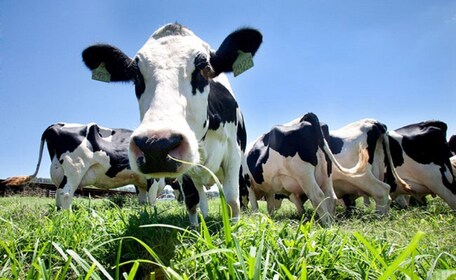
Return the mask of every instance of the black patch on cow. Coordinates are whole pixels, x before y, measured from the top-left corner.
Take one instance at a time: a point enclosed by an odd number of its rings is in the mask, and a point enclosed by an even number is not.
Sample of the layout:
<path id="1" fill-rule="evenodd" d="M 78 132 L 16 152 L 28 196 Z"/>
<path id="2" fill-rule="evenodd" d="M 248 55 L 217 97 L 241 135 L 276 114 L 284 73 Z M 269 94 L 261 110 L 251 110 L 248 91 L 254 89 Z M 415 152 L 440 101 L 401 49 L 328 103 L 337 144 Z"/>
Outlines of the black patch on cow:
<path id="1" fill-rule="evenodd" d="M 292 157 L 298 154 L 301 160 L 316 166 L 318 162 L 316 154 L 319 146 L 322 147 L 323 143 L 323 136 L 318 119 L 313 113 L 309 113 L 302 118 L 300 123 L 289 126 L 274 126 L 271 131 L 263 135 L 254 145 L 247 156 L 247 163 L 254 180 L 260 184 L 264 181 L 263 174 L 263 165 L 268 161 L 270 148 L 274 150 L 284 157 Z M 331 161 L 328 166 L 329 171 L 330 169 Z"/>
<path id="2" fill-rule="evenodd" d="M 446 141 L 446 131 L 447 127 L 444 123 L 436 121 L 429 121 L 407 126 L 394 131 L 403 136 L 401 145 L 404 151 L 407 155 L 417 162 L 423 164 L 428 164 L 433 163 L 437 165 L 442 166 L 446 164 L 451 156 L 448 145 Z"/>
<path id="3" fill-rule="evenodd" d="M 456 135 L 452 135 L 449 140 L 449 145 L 450 151 L 454 154 L 456 154 Z"/>
<path id="4" fill-rule="evenodd" d="M 62 123 L 58 123 L 50 126 L 43 132 L 41 139 L 42 141 L 46 141 L 49 153 L 51 160 L 56 157 L 60 160 L 61 154 L 68 152 L 72 152 L 81 144 L 85 137 L 87 133 L 87 127 L 85 126 L 70 127 L 66 126 Z"/>
<path id="5" fill-rule="evenodd" d="M 201 72 L 205 67 L 209 65 L 209 63 L 206 56 L 202 54 L 200 54 L 196 56 L 194 61 L 195 69 L 192 74 L 191 83 L 192 88 L 192 92 L 195 96 L 197 90 L 201 93 L 203 93 L 204 89 L 209 83 L 207 79 L 202 76 Z"/>
<path id="6" fill-rule="evenodd" d="M 369 158 L 368 162 L 372 165 L 374 158 L 375 151 L 377 143 L 380 137 L 382 137 L 385 132 L 386 134 L 386 126 L 378 122 L 374 122 L 372 128 L 367 131 L 367 149 L 369 157 Z"/>
<path id="7" fill-rule="evenodd" d="M 241 112 L 241 117 L 238 123 L 237 128 L 237 138 L 238 144 L 243 152 L 245 151 L 247 143 L 247 134 L 245 126 L 244 119 Z"/>
<path id="8" fill-rule="evenodd" d="M 246 182 L 246 178 L 248 181 L 248 176 L 244 177 L 243 174 L 243 168 L 241 164 L 239 172 L 239 196 L 240 204 L 241 208 L 246 209 L 248 208 L 248 205 L 244 204 L 245 201 L 248 201 L 248 183 Z"/>
<path id="9" fill-rule="evenodd" d="M 184 196 L 182 192 L 181 186 L 179 182 L 176 178 L 165 178 L 165 182 L 166 184 L 171 186 L 174 191 L 178 193 L 176 199 L 179 202 L 183 202 L 184 200 Z"/>
<path id="10" fill-rule="evenodd" d="M 269 132 L 261 137 L 257 142 L 255 142 L 253 146 L 247 155 L 247 159 L 246 159 L 248 167 L 252 175 L 254 181 L 260 184 L 264 182 L 263 171 L 263 165 L 268 161 L 269 155 L 269 148 L 264 144 L 269 142 Z"/>
<path id="11" fill-rule="evenodd" d="M 119 81 L 127 82 L 129 81 L 133 81 L 135 85 L 136 96 L 139 99 L 142 94 L 145 90 L 145 84 L 144 79 L 139 69 L 137 62 L 138 62 L 137 57 L 134 61 L 119 49 L 110 45 L 104 44 L 98 44 L 86 48 L 82 53 L 83 60 L 87 67 L 91 70 L 98 68 L 101 63 L 104 63 L 106 70 L 110 73 L 111 77 L 110 81 L 114 82 Z"/>
<path id="12" fill-rule="evenodd" d="M 182 189 L 184 193 L 184 199 L 187 209 L 191 209 L 199 203 L 199 197 L 198 192 L 194 184 L 192 179 L 187 175 L 183 175 L 182 180 Z"/>
<path id="13" fill-rule="evenodd" d="M 403 151 L 401 146 L 399 142 L 394 138 L 390 136 L 388 136 L 390 147 L 390 151 L 392 158 L 394 166 L 395 167 L 400 166 L 404 164 Z M 388 162 L 385 156 L 385 163 L 387 163 Z"/>
<path id="14" fill-rule="evenodd" d="M 64 175 L 63 179 L 59 186 L 58 185 L 58 189 L 63 189 L 67 183 L 67 176 Z"/>
<path id="15" fill-rule="evenodd" d="M 90 147 L 89 147 L 93 152 L 97 152 L 101 151 L 106 153 L 109 158 L 110 162 L 110 167 L 106 173 L 107 176 L 112 178 L 116 176 L 119 172 L 125 169 L 129 168 L 128 149 L 129 141 L 132 131 L 125 129 L 114 129 L 109 140 L 101 135 L 99 126 L 93 123 L 89 128 L 88 132 L 87 137 Z"/>
<path id="16" fill-rule="evenodd" d="M 323 136 L 329 144 L 330 138 L 329 129 L 328 125 L 320 122 L 320 125 Z M 328 177 L 331 173 L 332 175 L 332 162 L 329 156 L 325 153 L 324 152 L 326 162 L 327 164 L 327 171 Z M 320 147 L 323 151 L 323 144 L 322 142 Z"/>
<path id="17" fill-rule="evenodd" d="M 217 130 L 220 126 L 228 122 L 233 122 L 233 123 L 237 121 L 237 111 L 238 105 L 232 94 L 230 93 L 228 89 L 218 82 L 210 82 L 210 90 L 208 100 L 208 107 L 209 129 L 213 130 Z"/>
<path id="18" fill-rule="evenodd" d="M 328 145 L 329 143 L 330 150 L 331 150 L 333 154 L 339 154 L 342 150 L 344 143 L 343 139 L 339 137 L 333 136 L 330 135 L 329 138 Z"/>

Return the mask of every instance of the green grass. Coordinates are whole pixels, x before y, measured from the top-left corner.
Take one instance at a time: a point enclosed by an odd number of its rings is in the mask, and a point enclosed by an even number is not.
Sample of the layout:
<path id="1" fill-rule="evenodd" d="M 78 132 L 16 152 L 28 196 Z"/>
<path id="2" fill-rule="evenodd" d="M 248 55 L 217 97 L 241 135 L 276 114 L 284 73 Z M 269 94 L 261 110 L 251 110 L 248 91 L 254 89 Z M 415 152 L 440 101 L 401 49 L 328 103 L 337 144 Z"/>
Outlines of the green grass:
<path id="1" fill-rule="evenodd" d="M 74 199 L 73 211 L 54 211 L 55 201 L 50 199 L 25 197 L 0 198 L 0 279 L 183 279 L 441 279 L 456 272 L 456 219 L 453 211 L 439 199 L 431 199 L 427 208 L 415 208 L 404 210 L 392 209 L 386 217 L 377 217 L 371 209 L 360 208 L 349 218 L 342 216 L 342 209 L 338 208 L 339 215 L 331 228 L 322 228 L 312 218 L 314 213 L 308 204 L 304 218 L 300 221 L 292 204 L 288 202 L 271 218 L 266 214 L 265 203 L 260 202 L 260 212 L 243 211 L 240 223 L 230 226 L 219 199 L 210 200 L 210 216 L 196 229 L 189 229 L 185 207 L 177 202 L 159 202 L 156 210 L 136 204 L 136 198 L 104 200 Z"/>

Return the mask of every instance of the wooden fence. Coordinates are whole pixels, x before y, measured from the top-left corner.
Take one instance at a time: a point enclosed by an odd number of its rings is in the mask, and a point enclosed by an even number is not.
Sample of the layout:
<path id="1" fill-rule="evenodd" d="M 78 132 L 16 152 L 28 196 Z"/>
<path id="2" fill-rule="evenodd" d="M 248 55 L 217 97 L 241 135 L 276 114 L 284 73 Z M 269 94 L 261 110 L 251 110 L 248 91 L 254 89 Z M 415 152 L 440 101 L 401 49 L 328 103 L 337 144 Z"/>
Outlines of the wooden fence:
<path id="1" fill-rule="evenodd" d="M 55 193 L 57 188 L 52 184 L 40 182 L 32 182 L 25 185 L 14 187 L 4 185 L 4 180 L 0 178 L 0 196 L 4 197 L 5 196 L 17 195 L 30 196 L 36 196 L 55 197 Z M 119 194 L 126 195 L 130 194 L 135 195 L 135 193 L 124 191 L 109 189 L 102 189 L 90 187 L 76 189 L 75 196 L 89 197 L 105 197 L 111 195 Z"/>

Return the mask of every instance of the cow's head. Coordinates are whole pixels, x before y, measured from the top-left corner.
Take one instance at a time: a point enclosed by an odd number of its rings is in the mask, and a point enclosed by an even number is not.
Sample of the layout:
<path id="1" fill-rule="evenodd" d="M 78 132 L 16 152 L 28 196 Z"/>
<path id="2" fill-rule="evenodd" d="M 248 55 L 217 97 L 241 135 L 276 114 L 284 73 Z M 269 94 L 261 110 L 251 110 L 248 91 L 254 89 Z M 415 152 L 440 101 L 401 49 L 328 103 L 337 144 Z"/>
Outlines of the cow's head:
<path id="1" fill-rule="evenodd" d="M 132 135 L 129 150 L 129 156 L 132 169 L 151 177 L 175 177 L 187 172 L 189 166 L 173 160 L 171 157 L 187 162 L 196 163 L 200 162 L 199 142 L 204 138 L 209 127 L 207 108 L 211 79 L 217 79 L 220 73 L 233 71 L 233 64 L 242 52 L 254 55 L 262 41 L 262 35 L 256 30 L 248 28 L 239 29 L 227 36 L 217 51 L 212 51 L 209 46 L 188 29 L 178 24 L 169 24 L 158 29 L 132 59 L 116 48 L 109 45 L 95 45 L 88 48 L 82 54 L 84 62 L 91 70 L 100 69 L 109 73 L 108 77 L 110 81 L 134 81 L 139 106 L 141 123 Z"/>

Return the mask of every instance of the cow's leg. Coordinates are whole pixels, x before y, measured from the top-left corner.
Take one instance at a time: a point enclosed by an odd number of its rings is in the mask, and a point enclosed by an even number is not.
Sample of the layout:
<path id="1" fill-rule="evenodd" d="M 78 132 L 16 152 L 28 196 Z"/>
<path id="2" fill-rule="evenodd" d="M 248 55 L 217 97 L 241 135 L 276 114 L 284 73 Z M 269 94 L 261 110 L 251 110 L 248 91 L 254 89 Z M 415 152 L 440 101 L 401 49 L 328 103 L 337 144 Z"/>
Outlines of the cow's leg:
<path id="1" fill-rule="evenodd" d="M 330 226 L 332 221 L 331 212 L 328 210 L 331 206 L 331 198 L 327 198 L 322 190 L 315 180 L 315 176 L 313 170 L 311 172 L 307 172 L 299 178 L 299 183 L 304 192 L 310 200 L 312 204 L 316 210 L 321 222 L 323 226 Z"/>
<path id="2" fill-rule="evenodd" d="M 390 207 L 391 202 L 391 198 L 389 194 L 390 190 L 390 186 L 389 185 L 378 180 L 372 176 L 367 177 L 365 181 L 360 183 L 365 183 L 361 186 L 363 189 L 363 191 L 373 198 L 376 204 L 376 213 L 382 215 L 387 214 Z M 365 204 L 370 201 L 365 199 Z"/>
<path id="3" fill-rule="evenodd" d="M 150 188 L 148 194 L 150 206 L 155 207 L 158 194 L 164 190 L 165 184 L 164 178 L 159 178 L 161 179 L 153 179 L 153 181 Z"/>
<path id="4" fill-rule="evenodd" d="M 439 169 L 434 168 L 435 172 L 430 172 L 428 179 L 429 179 L 425 184 L 432 192 L 440 197 L 449 205 L 451 209 L 456 210 L 456 178 L 453 176 L 452 171 L 445 167 L 439 167 Z"/>
<path id="5" fill-rule="evenodd" d="M 427 202 L 426 195 L 422 195 L 420 196 L 414 196 L 410 197 L 409 204 L 409 206 L 414 207 L 427 207 Z"/>
<path id="6" fill-rule="evenodd" d="M 272 216 L 274 213 L 276 209 L 275 196 L 273 193 L 269 193 L 265 195 L 265 197 L 267 204 L 267 210 L 269 215 Z"/>
<path id="7" fill-rule="evenodd" d="M 203 185 L 195 184 L 198 193 L 199 199 L 199 207 L 201 211 L 203 217 L 206 218 L 208 215 L 209 210 L 208 207 L 208 199 L 206 194 L 204 190 L 204 186 Z"/>
<path id="8" fill-rule="evenodd" d="M 249 196 L 249 201 L 252 207 L 253 212 L 258 210 L 258 204 L 257 197 L 254 190 L 250 187 L 248 188 Z"/>
<path id="9" fill-rule="evenodd" d="M 135 187 L 138 197 L 138 202 L 141 204 L 147 204 L 147 189 L 144 188 L 140 186 L 135 185 Z"/>
<path id="10" fill-rule="evenodd" d="M 193 227 L 197 227 L 199 223 L 198 220 L 197 209 L 199 202 L 200 198 L 199 197 L 198 192 L 192 180 L 186 182 L 186 178 L 183 178 L 183 180 L 181 184 L 184 197 L 184 200 L 187 210 L 189 216 L 190 224 Z"/>
<path id="11" fill-rule="evenodd" d="M 239 172 L 241 164 L 241 152 L 238 147 L 237 141 L 233 139 L 231 151 L 229 154 L 229 159 L 226 159 L 222 166 L 225 176 L 224 175 L 223 189 L 225 198 L 227 203 L 231 208 L 231 219 L 234 223 L 238 221 L 240 217 L 239 187 Z"/>
<path id="12" fill-rule="evenodd" d="M 390 207 L 391 199 L 389 193 L 390 189 L 389 185 L 378 180 L 374 178 L 365 178 L 364 182 L 359 182 L 357 186 L 362 189 L 363 192 L 368 194 L 368 196 L 372 197 L 376 204 L 376 213 L 382 215 L 387 214 Z M 366 196 L 364 196 L 364 201 L 367 208 L 369 205 L 369 198 Z"/>
<path id="13" fill-rule="evenodd" d="M 359 193 L 367 194 L 369 196 L 373 198 L 376 204 L 376 213 L 383 215 L 387 213 L 390 207 L 391 199 L 389 194 L 390 190 L 390 186 L 387 184 L 380 181 L 370 172 L 366 172 L 363 176 L 357 177 L 347 178 L 350 184 L 359 191 Z M 370 201 L 365 199 L 365 203 Z"/>
<path id="14" fill-rule="evenodd" d="M 346 194 L 341 197 L 341 198 L 344 203 L 345 207 L 345 213 L 347 216 L 351 216 L 353 212 L 356 207 L 356 203 L 351 194 Z"/>
<path id="15" fill-rule="evenodd" d="M 289 197 L 289 199 L 295 206 L 297 210 L 299 217 L 303 217 L 302 216 L 304 213 L 303 201 L 302 201 L 300 196 L 295 194 L 291 194 Z M 278 209 L 281 206 L 279 205 L 275 207 Z M 281 201 L 280 199 L 280 203 L 281 205 Z"/>
<path id="16" fill-rule="evenodd" d="M 325 179 L 323 181 L 321 185 L 321 189 L 323 192 L 325 196 L 325 202 L 327 206 L 327 209 L 331 216 L 334 216 L 335 212 L 336 203 L 337 197 L 335 193 L 333 185 L 332 176 L 330 176 L 324 175 Z"/>

